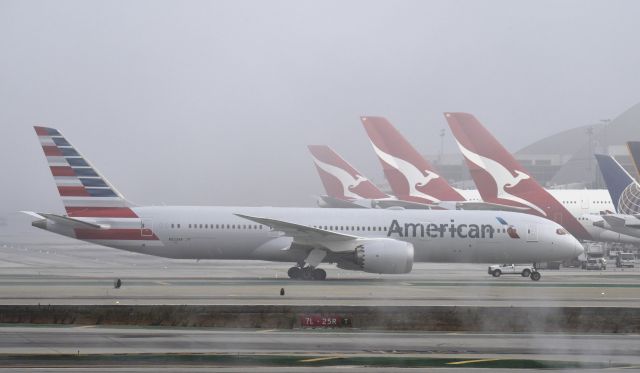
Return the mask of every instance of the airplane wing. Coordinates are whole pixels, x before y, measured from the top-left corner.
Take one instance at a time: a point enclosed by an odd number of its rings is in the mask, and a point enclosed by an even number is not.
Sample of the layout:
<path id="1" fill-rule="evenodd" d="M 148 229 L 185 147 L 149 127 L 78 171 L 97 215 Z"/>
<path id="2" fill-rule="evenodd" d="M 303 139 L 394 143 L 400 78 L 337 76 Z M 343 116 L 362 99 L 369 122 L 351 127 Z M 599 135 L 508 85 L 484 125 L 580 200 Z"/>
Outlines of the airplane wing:
<path id="1" fill-rule="evenodd" d="M 320 248 L 334 252 L 349 252 L 354 250 L 354 242 L 364 237 L 346 234 L 285 221 L 271 218 L 251 216 L 242 214 L 234 214 L 237 216 L 264 225 L 268 226 L 273 230 L 282 232 L 286 235 L 294 239 L 293 244 L 298 245 Z"/>

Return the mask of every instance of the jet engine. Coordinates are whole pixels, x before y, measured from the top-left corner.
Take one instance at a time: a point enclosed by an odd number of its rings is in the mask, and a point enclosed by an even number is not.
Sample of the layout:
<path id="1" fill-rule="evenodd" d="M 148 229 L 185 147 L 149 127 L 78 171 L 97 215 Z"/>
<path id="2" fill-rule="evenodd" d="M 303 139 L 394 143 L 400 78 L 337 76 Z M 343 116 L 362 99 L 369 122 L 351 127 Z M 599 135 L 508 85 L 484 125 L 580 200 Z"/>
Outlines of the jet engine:
<path id="1" fill-rule="evenodd" d="M 388 238 L 361 240 L 355 247 L 350 260 L 343 260 L 337 263 L 339 268 L 354 270 L 359 270 L 370 273 L 389 274 L 396 274 L 409 273 L 412 269 L 414 254 L 414 249 L 413 244 Z"/>

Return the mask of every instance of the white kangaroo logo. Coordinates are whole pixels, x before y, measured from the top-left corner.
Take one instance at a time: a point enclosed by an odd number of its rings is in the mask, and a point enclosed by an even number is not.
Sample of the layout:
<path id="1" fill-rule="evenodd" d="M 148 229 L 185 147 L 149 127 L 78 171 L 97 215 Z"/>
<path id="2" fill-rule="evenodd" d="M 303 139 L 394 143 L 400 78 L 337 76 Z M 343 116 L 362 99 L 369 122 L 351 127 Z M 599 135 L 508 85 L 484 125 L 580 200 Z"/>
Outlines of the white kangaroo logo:
<path id="1" fill-rule="evenodd" d="M 415 197 L 426 199 L 436 203 L 441 201 L 435 197 L 418 190 L 417 187 L 426 187 L 431 181 L 440 177 L 437 173 L 426 170 L 420 171 L 416 166 L 409 162 L 386 153 L 377 147 L 373 141 L 370 141 L 377 155 L 386 163 L 400 172 L 406 179 L 409 185 L 409 195 Z"/>
<path id="2" fill-rule="evenodd" d="M 344 197 L 356 199 L 360 199 L 365 198 L 353 192 L 351 191 L 358 186 L 363 182 L 367 182 L 369 180 L 361 175 L 357 174 L 355 178 L 348 172 L 341 168 L 321 161 L 314 156 L 313 156 L 315 164 L 324 171 L 335 177 L 335 178 L 339 180 L 343 189 L 343 193 Z"/>
<path id="3" fill-rule="evenodd" d="M 504 189 L 507 187 L 514 187 L 519 184 L 522 180 L 530 179 L 530 176 L 523 172 L 518 170 L 513 171 L 518 175 L 514 177 L 508 169 L 498 162 L 492 159 L 478 155 L 465 148 L 457 139 L 456 141 L 461 151 L 466 158 L 484 170 L 494 179 L 497 188 L 496 195 L 499 198 L 513 201 L 529 207 L 539 212 L 544 216 L 548 215 L 543 210 L 529 201 L 509 193 Z"/>

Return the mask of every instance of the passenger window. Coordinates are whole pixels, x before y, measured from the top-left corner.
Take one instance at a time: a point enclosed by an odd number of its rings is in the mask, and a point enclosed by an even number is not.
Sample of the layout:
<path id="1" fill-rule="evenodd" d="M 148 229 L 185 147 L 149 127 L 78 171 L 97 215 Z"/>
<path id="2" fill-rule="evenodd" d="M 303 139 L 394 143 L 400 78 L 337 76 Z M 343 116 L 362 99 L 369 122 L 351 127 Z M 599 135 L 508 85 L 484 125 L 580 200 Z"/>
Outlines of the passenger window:
<path id="1" fill-rule="evenodd" d="M 174 224 L 171 224 L 171 228 L 173 229 L 174 228 Z"/>
<path id="2" fill-rule="evenodd" d="M 191 224 L 190 225 L 189 223 L 188 228 L 191 228 Z"/>

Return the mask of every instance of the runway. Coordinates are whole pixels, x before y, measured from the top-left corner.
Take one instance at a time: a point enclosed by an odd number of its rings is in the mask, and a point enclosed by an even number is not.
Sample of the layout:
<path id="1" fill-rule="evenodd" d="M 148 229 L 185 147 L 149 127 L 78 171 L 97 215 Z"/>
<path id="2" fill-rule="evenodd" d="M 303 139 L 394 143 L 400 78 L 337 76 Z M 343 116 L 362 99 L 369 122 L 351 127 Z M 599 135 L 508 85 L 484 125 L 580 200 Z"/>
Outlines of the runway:
<path id="1" fill-rule="evenodd" d="M 432 358 L 451 358 L 474 361 L 491 359 L 502 360 L 517 359 L 579 362 L 586 363 L 607 363 L 613 365 L 635 366 L 640 364 L 640 335 L 536 334 L 434 333 L 341 331 L 335 330 L 243 330 L 148 328 L 49 327 L 6 327 L 0 327 L 0 356 L 23 354 L 70 354 L 74 355 L 109 354 L 236 354 L 243 355 L 351 357 L 356 356 L 391 356 L 395 357 L 428 356 Z"/>
<path id="2" fill-rule="evenodd" d="M 289 280 L 286 275 L 289 264 L 251 261 L 194 261 L 172 260 L 115 250 L 48 235 L 44 240 L 6 239 L 0 246 L 0 304 L 251 304 L 398 305 L 575 306 L 640 307 L 640 268 L 620 270 L 611 267 L 605 271 L 586 271 L 574 268 L 542 271 L 542 281 L 536 282 L 517 276 L 504 276 L 495 279 L 487 274 L 485 264 L 454 264 L 416 263 L 412 272 L 406 275 L 379 275 L 340 270 L 331 265 L 323 266 L 327 271 L 329 280 L 318 282 Z M 123 286 L 114 290 L 114 279 L 121 279 Z M 279 295 L 282 288 L 286 295 Z"/>
<path id="3" fill-rule="evenodd" d="M 340 270 L 326 265 L 329 280 L 321 282 L 294 281 L 285 277 L 289 264 L 248 261 L 185 261 L 164 259 L 87 244 L 48 234 L 44 236 L 0 236 L 0 304 L 215 304 L 367 305 L 586 306 L 615 307 L 640 307 L 640 269 L 611 269 L 601 272 L 568 268 L 557 271 L 543 270 L 542 281 L 536 282 L 517 276 L 490 277 L 486 271 L 487 264 L 454 264 L 416 263 L 411 274 L 403 275 L 378 275 Z M 50 327 L 10 326 L 0 326 L 0 358 L 8 359 L 17 354 L 42 354 L 48 371 L 54 371 L 63 364 L 56 359 L 65 354 L 89 355 L 91 359 L 104 359 L 101 364 L 111 366 L 107 371 L 169 371 L 185 369 L 196 371 L 201 365 L 223 367 L 225 371 L 246 371 L 246 365 L 258 364 L 260 371 L 287 371 L 284 366 L 273 366 L 275 359 L 289 359 L 287 364 L 298 364 L 289 371 L 314 370 L 301 360 L 320 358 L 335 371 L 359 372 L 372 370 L 366 363 L 378 358 L 395 359 L 383 371 L 405 364 L 408 359 L 425 367 L 446 367 L 448 371 L 463 371 L 458 361 L 481 361 L 489 369 L 519 366 L 541 360 L 614 365 L 618 368 L 640 366 L 640 336 L 613 334 L 506 334 L 379 332 L 352 330 L 272 330 L 169 328 Z M 69 366 L 85 371 L 100 371 L 104 369 L 82 361 L 72 361 Z M 15 370 L 33 361 L 17 358 L 0 365 Z M 112 354 L 133 355 L 126 368 Z M 235 353 L 239 366 L 219 361 Z M 119 278 L 124 285 L 114 290 L 113 282 Z M 153 362 L 138 362 L 142 355 Z"/>

